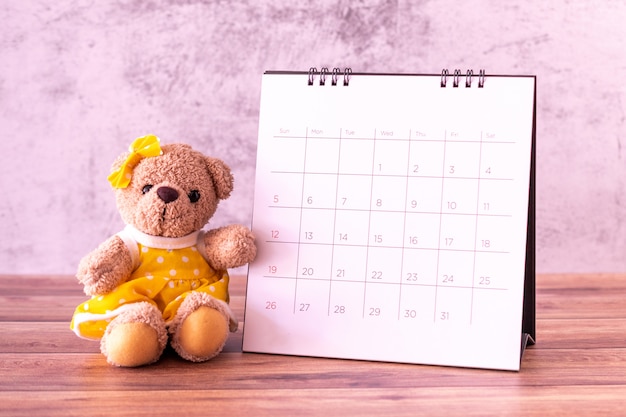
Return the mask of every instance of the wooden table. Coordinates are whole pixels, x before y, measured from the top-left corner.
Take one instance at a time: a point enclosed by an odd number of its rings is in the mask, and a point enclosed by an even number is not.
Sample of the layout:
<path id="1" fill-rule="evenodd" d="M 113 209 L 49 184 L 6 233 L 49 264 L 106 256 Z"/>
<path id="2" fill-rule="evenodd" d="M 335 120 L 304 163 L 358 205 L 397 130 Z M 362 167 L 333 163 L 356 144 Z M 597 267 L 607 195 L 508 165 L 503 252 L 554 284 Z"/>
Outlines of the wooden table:
<path id="1" fill-rule="evenodd" d="M 223 353 L 212 361 L 200 364 L 185 362 L 169 351 L 156 365 L 133 369 L 109 367 L 99 352 L 98 343 L 79 339 L 67 327 L 74 309 L 85 297 L 72 276 L 0 276 L 0 416 L 19 416 L 166 415 L 187 417 L 195 415 L 286 416 L 299 417 L 313 415 L 335 416 L 496 415 L 626 415 L 626 275 L 599 275 L 541 275 L 537 277 L 537 344 L 526 351 L 520 372 L 499 371 L 241 353 L 242 332 L 232 335 Z M 243 318 L 245 277 L 234 277 L 231 286 L 233 297 L 231 304 L 238 317 Z"/>

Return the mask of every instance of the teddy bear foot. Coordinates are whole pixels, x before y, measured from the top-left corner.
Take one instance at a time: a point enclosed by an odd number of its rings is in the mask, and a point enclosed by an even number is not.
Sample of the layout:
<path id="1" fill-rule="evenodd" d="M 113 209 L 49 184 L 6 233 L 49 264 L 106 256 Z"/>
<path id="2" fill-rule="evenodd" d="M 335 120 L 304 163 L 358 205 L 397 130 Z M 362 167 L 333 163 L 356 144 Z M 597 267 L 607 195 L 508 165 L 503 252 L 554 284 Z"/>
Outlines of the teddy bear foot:
<path id="1" fill-rule="evenodd" d="M 229 332 L 229 323 L 226 315 L 215 300 L 205 294 L 195 293 L 188 297 L 179 309 L 177 324 L 170 329 L 172 336 L 171 345 L 181 358 L 195 362 L 202 362 L 213 358 L 221 352 L 227 340 Z"/>
<path id="2" fill-rule="evenodd" d="M 122 367 L 135 367 L 149 364 L 158 361 L 167 343 L 167 331 L 160 313 L 155 307 L 148 303 L 138 303 L 115 318 L 109 325 L 101 342 L 101 350 L 110 364 Z"/>

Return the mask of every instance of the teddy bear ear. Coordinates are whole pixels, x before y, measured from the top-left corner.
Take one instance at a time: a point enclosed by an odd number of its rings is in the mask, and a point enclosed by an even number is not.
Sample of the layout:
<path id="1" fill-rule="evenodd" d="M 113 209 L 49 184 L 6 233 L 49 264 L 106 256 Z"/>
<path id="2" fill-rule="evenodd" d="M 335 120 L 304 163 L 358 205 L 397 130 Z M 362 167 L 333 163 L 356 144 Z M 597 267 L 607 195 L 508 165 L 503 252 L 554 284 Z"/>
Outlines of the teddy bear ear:
<path id="1" fill-rule="evenodd" d="M 233 177 L 230 169 L 224 162 L 219 159 L 210 157 L 205 157 L 208 170 L 212 178 L 216 192 L 218 198 L 223 200 L 229 197 L 233 189 Z"/>

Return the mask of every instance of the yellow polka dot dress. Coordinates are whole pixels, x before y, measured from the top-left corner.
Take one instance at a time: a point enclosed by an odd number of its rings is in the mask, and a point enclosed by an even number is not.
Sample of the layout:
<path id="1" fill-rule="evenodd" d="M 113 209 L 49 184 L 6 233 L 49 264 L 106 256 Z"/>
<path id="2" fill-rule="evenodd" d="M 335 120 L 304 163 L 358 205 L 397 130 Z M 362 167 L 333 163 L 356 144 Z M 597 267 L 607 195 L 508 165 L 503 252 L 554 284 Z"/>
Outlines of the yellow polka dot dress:
<path id="1" fill-rule="evenodd" d="M 78 336 L 90 339 L 98 339 L 102 337 L 109 322 L 133 303 L 146 301 L 156 306 L 161 312 L 166 324 L 173 320 L 180 305 L 191 292 L 203 292 L 227 304 L 229 300 L 228 288 L 229 278 L 227 271 L 214 271 L 200 253 L 202 246 L 202 232 L 181 238 L 165 238 L 146 235 L 129 226 L 119 235 L 124 241 L 132 254 L 136 268 L 128 280 L 108 294 L 95 296 L 77 307 L 72 320 L 71 327 Z M 231 330 L 234 322 L 236 329 L 236 320 L 231 316 Z"/>

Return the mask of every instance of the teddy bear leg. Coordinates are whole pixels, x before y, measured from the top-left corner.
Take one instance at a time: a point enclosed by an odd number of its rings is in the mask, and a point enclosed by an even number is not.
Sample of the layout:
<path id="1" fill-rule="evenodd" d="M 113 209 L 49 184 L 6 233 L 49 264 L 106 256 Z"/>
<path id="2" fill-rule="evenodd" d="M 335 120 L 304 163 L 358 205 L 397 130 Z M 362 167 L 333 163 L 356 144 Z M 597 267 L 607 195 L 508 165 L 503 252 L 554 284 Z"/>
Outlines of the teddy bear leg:
<path id="1" fill-rule="evenodd" d="M 229 324 L 228 315 L 221 303 L 208 295 L 203 293 L 191 293 L 179 307 L 176 319 L 170 329 L 171 337 L 171 345 L 182 358 L 195 362 L 202 362 L 210 359 L 219 354 L 225 345 L 229 332 Z"/>
<path id="2" fill-rule="evenodd" d="M 158 309 L 149 303 L 141 302 L 130 306 L 130 308 L 119 315 L 109 324 L 101 341 L 101 351 L 107 359 L 110 364 L 122 367 L 135 367 L 156 362 L 160 357 L 167 343 L 168 337 L 164 321 Z"/>

